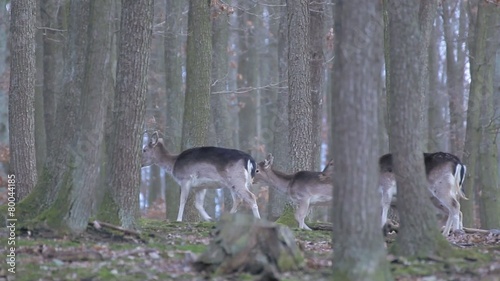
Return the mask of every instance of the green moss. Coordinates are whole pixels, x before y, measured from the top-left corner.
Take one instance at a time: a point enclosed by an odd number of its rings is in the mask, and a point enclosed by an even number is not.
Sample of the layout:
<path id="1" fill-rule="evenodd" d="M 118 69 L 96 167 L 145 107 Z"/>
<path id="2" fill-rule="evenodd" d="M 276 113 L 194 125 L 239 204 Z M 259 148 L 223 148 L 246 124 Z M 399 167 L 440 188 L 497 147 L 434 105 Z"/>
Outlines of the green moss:
<path id="1" fill-rule="evenodd" d="M 295 210 L 293 206 L 289 204 L 286 204 L 282 215 L 280 217 L 276 222 L 277 223 L 288 226 L 289 227 L 298 227 L 298 224 L 296 220 L 295 219 L 294 214 Z"/>
<path id="2" fill-rule="evenodd" d="M 286 253 L 282 253 L 279 257 L 277 264 L 281 272 L 287 271 L 291 271 L 298 270 L 299 268 L 302 264 L 304 260 L 304 258 L 299 254 L 295 256 L 291 256 Z"/>
<path id="3" fill-rule="evenodd" d="M 106 222 L 117 225 L 120 224 L 119 213 L 119 208 L 115 201 L 114 202 L 113 197 L 110 188 L 106 188 L 106 190 L 103 195 L 103 198 L 101 202 L 97 212 L 96 217 L 98 220 Z"/>

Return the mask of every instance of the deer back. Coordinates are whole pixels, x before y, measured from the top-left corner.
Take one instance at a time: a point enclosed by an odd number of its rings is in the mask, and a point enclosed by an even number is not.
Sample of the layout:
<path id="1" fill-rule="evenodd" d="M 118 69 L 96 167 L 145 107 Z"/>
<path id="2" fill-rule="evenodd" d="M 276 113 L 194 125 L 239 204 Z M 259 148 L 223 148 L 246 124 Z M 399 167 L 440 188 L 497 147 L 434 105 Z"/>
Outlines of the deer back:
<path id="1" fill-rule="evenodd" d="M 239 177 L 244 168 L 253 179 L 255 175 L 256 164 L 254 159 L 248 154 L 238 150 L 209 146 L 204 147 L 197 147 L 185 150 L 180 154 L 178 155 L 173 168 L 173 175 L 177 178 L 182 178 L 192 176 L 195 172 L 198 178 L 215 178 L 220 177 L 224 178 Z"/>

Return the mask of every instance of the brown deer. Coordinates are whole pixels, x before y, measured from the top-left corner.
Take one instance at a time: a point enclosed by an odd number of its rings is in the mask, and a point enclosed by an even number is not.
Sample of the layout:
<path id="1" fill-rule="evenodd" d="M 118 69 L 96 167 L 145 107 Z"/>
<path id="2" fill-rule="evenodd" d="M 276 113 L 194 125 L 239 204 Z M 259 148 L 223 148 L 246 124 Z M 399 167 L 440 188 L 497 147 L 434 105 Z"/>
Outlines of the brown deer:
<path id="1" fill-rule="evenodd" d="M 304 222 L 309 210 L 310 206 L 330 205 L 332 200 L 333 188 L 331 177 L 333 173 L 333 162 L 330 161 L 322 172 L 302 171 L 292 174 L 287 174 L 273 169 L 272 166 L 274 158 L 270 153 L 263 162 L 258 163 L 255 176 L 255 183 L 263 182 L 272 186 L 278 190 L 288 195 L 293 202 L 298 205 L 295 214 L 295 218 L 301 229 L 311 230 Z"/>
<path id="2" fill-rule="evenodd" d="M 192 188 L 195 192 L 195 206 L 204 220 L 213 220 L 206 212 L 203 206 L 206 189 L 216 189 L 224 187 L 229 189 L 233 198 L 233 205 L 230 212 L 235 213 L 239 204 L 243 201 L 250 206 L 255 217 L 260 218 L 260 216 L 255 195 L 249 189 L 255 174 L 256 165 L 254 159 L 249 155 L 239 150 L 208 146 L 204 147 L 197 147 L 186 150 L 177 155 L 170 154 L 165 147 L 162 139 L 158 137 L 158 133 L 154 132 L 151 136 L 147 145 L 143 148 L 142 155 L 142 167 L 149 166 L 155 164 L 162 168 L 175 179 L 181 188 L 180 203 L 177 221 L 182 221 L 184 209 L 188 195 Z"/>
<path id="3" fill-rule="evenodd" d="M 448 217 L 442 233 L 447 236 L 451 230 L 458 230 L 463 229 L 459 198 L 467 199 L 463 193 L 462 186 L 465 176 L 466 170 L 466 166 L 462 164 L 459 158 L 452 154 L 440 152 L 434 153 L 424 153 L 424 160 L 429 190 L 433 196 L 432 201 L 435 206 L 446 213 Z M 379 180 L 379 185 L 382 195 L 382 227 L 387 221 L 387 215 L 393 198 L 396 194 L 396 182 L 393 170 L 392 154 L 384 154 L 379 160 L 380 175 Z"/>

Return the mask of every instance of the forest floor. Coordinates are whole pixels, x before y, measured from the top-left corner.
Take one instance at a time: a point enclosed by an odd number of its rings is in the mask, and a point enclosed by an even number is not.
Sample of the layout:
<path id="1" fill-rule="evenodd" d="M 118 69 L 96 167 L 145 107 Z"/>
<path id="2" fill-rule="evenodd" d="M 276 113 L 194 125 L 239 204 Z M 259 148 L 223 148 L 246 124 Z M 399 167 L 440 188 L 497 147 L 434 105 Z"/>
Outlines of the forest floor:
<path id="1" fill-rule="evenodd" d="M 15 253 L 15 275 L 8 272 L 9 265 L 5 262 L 7 255 L 7 228 L 0 229 L 0 254 L 4 260 L 0 268 L 0 281 L 7 280 L 29 281 L 34 280 L 118 280 L 122 281 L 135 280 L 260 280 L 255 276 L 240 273 L 228 276 L 211 276 L 194 271 L 191 264 L 206 248 L 210 241 L 210 235 L 215 223 L 170 223 L 159 220 L 141 219 L 142 233 L 140 237 L 105 228 L 97 229 L 90 225 L 86 233 L 77 238 L 42 238 L 42 233 L 21 234 L 17 237 Z M 493 235 L 464 235 L 449 237 L 451 244 L 466 251 L 465 258 L 452 259 L 434 258 L 413 260 L 387 255 L 395 280 L 500 280 L 500 237 Z M 293 229 L 296 241 L 303 252 L 305 263 L 303 269 L 297 272 L 280 273 L 279 280 L 331 280 L 332 255 L 331 232 L 319 230 L 309 231 Z"/>

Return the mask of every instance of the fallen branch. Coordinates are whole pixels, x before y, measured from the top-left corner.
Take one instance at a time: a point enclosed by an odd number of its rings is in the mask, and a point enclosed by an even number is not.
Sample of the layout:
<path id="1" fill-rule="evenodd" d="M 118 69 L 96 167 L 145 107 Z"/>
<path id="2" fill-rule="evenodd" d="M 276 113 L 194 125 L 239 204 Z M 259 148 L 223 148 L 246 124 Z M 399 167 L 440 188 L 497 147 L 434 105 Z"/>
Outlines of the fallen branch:
<path id="1" fill-rule="evenodd" d="M 490 230 L 480 229 L 473 228 L 469 228 L 463 227 L 463 229 L 466 233 L 473 234 L 475 233 L 486 234 L 490 233 Z"/>
<path id="2" fill-rule="evenodd" d="M 103 227 L 106 227 L 115 230 L 123 232 L 124 234 L 128 234 L 137 236 L 139 238 L 141 237 L 141 233 L 137 231 L 133 230 L 126 229 L 122 227 L 107 223 L 96 220 L 88 224 L 92 225 L 95 228 L 99 230 L 100 229 Z"/>

